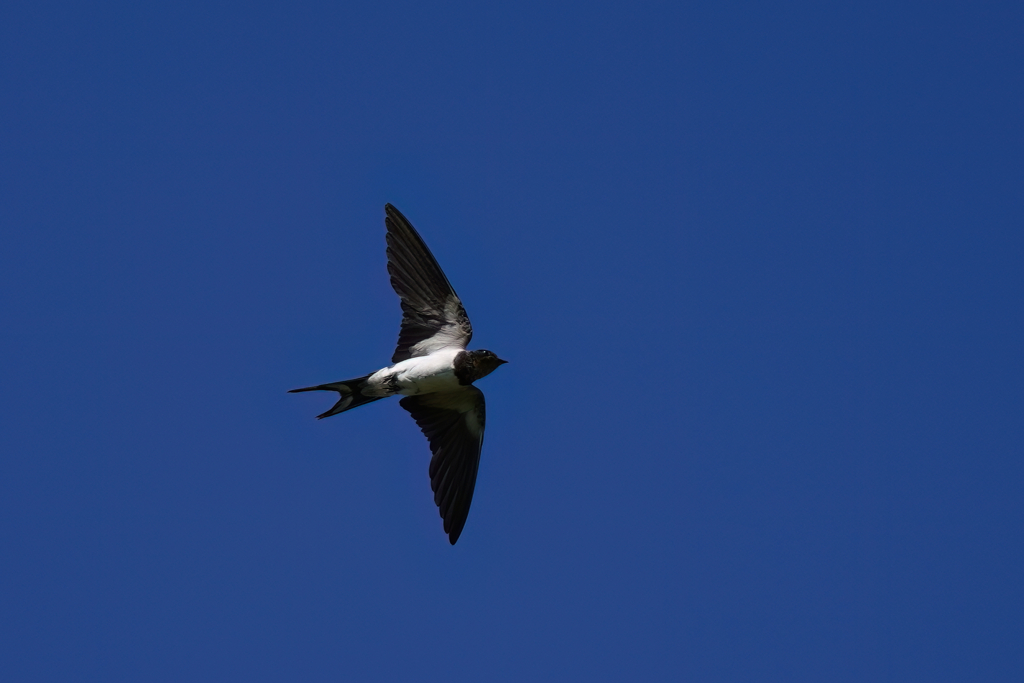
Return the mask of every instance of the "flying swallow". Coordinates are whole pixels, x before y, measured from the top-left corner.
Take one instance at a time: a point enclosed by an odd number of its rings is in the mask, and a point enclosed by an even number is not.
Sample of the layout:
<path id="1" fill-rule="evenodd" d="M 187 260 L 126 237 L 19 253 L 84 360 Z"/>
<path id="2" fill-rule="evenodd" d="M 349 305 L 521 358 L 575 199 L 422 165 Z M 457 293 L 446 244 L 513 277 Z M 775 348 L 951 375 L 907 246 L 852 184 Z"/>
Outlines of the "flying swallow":
<path id="1" fill-rule="evenodd" d="M 320 390 L 337 392 L 341 397 L 331 409 L 317 416 L 321 419 L 400 393 L 400 405 L 409 412 L 427 438 L 432 452 L 429 473 L 435 501 L 451 544 L 455 545 L 464 527 L 472 500 L 485 428 L 485 395 L 472 384 L 506 362 L 487 350 L 465 350 L 472 337 L 472 326 L 462 303 L 430 251 L 410 222 L 393 206 L 386 203 L 387 255 L 391 284 L 401 300 L 403 316 L 397 347 L 392 357 L 392 365 L 362 377 L 292 390 L 290 393 Z"/>

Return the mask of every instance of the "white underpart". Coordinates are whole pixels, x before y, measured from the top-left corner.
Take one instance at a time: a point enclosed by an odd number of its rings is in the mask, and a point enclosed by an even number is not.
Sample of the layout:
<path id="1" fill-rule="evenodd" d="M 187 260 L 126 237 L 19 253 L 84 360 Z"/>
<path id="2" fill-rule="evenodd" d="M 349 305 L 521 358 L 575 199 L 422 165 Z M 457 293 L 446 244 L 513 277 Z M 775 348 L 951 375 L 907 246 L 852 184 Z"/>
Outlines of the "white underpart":
<path id="1" fill-rule="evenodd" d="M 411 358 L 375 372 L 368 380 L 369 385 L 362 393 L 374 395 L 388 395 L 395 393 L 390 389 L 396 384 L 398 389 L 397 393 L 409 396 L 413 395 L 454 390 L 460 386 L 454 374 L 454 358 L 462 350 L 458 348 L 445 348 L 425 356 Z"/>

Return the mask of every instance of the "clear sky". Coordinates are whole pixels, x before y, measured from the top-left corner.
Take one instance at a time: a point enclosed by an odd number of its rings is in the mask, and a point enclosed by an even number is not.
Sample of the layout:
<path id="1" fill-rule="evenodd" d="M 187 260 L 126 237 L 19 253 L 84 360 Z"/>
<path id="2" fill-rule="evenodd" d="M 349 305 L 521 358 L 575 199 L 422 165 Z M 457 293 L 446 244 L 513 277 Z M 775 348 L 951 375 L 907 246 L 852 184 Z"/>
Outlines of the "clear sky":
<path id="1" fill-rule="evenodd" d="M 663 2 L 83 3 L 7 0 L 0 13 L 0 674 L 4 681 L 1024 681 L 1024 282 L 1024 6 L 1019 2 Z M 478 384 L 488 399 L 488 429 L 473 508 L 458 546 L 449 546 L 429 490 L 427 441 L 394 399 L 318 422 L 332 397 L 285 390 L 365 374 L 389 362 L 401 314 L 385 270 L 383 204 L 404 211 L 431 247 L 473 318 L 474 344 L 511 361 Z"/>

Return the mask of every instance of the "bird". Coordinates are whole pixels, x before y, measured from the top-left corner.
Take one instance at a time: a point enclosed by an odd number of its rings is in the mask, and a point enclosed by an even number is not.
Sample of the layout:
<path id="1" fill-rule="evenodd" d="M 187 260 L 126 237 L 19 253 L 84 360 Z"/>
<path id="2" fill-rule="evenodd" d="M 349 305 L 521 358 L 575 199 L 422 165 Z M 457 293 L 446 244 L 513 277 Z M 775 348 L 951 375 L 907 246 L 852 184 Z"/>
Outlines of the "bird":
<path id="1" fill-rule="evenodd" d="M 397 346 L 390 365 L 365 376 L 290 390 L 289 393 L 316 391 L 335 391 L 340 397 L 333 407 L 316 417 L 320 420 L 393 395 L 401 395 L 400 406 L 408 411 L 427 439 L 432 454 L 428 471 L 435 501 L 450 543 L 456 544 L 464 528 L 474 493 L 485 428 L 485 394 L 472 384 L 507 362 L 488 350 L 466 350 L 474 332 L 463 304 L 421 236 L 403 214 L 390 203 L 385 205 L 387 267 L 392 287 L 399 297 L 403 314 Z"/>

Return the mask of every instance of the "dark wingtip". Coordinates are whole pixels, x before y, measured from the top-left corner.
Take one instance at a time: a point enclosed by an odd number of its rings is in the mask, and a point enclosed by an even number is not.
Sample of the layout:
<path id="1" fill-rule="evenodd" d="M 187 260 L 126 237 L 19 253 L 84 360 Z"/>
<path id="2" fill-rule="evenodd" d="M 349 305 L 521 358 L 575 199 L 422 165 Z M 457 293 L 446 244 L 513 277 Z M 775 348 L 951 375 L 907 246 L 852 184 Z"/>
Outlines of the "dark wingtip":
<path id="1" fill-rule="evenodd" d="M 461 536 L 464 529 L 464 522 L 463 524 L 451 529 L 448 533 L 449 539 L 450 544 L 454 546 Z"/>
<path id="2" fill-rule="evenodd" d="M 385 206 L 386 218 L 406 224 L 410 227 L 412 227 L 408 220 L 394 205 L 387 203 Z"/>

